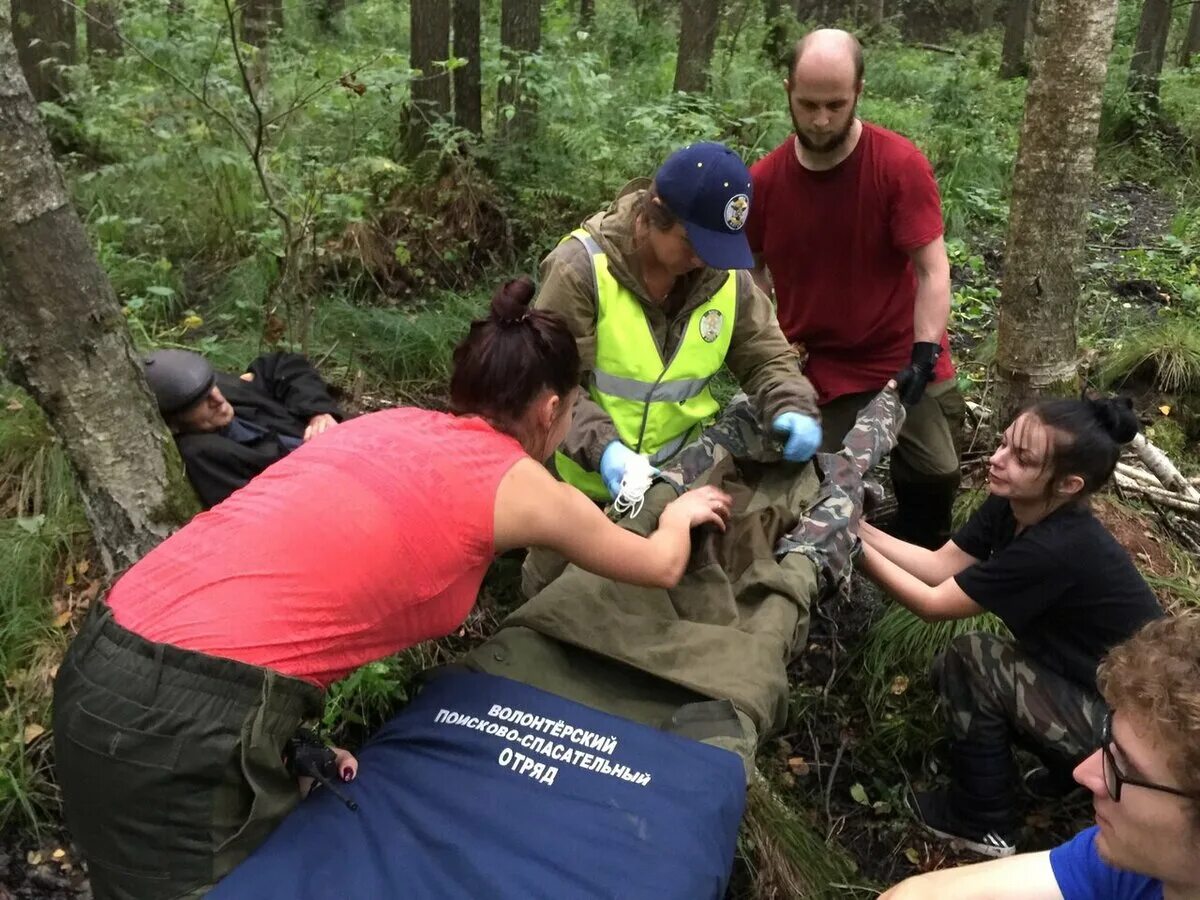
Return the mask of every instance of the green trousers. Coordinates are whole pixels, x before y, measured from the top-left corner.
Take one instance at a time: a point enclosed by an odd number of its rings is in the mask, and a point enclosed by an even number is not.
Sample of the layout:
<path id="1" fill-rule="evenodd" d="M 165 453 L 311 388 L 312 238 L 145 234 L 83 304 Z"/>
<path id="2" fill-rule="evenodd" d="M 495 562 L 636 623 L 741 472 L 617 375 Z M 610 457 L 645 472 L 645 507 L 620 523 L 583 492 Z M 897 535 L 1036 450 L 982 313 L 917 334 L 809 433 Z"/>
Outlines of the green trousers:
<path id="1" fill-rule="evenodd" d="M 299 800 L 297 784 L 282 762 L 284 747 L 302 721 L 320 714 L 321 692 L 317 687 L 269 670 L 145 640 L 115 623 L 103 602 L 94 609 L 66 655 L 55 681 L 53 718 L 57 777 L 62 791 L 67 827 L 86 859 L 94 897 L 98 900 L 154 900 L 202 895 L 260 844 Z"/>

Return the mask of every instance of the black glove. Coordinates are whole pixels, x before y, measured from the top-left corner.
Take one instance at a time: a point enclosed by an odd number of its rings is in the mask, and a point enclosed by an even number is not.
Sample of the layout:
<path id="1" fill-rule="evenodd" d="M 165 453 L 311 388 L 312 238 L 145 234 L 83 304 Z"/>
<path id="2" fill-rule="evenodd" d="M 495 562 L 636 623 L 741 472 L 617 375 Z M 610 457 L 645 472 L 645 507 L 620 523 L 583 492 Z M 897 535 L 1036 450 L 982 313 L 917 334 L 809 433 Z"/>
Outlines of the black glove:
<path id="1" fill-rule="evenodd" d="M 907 407 L 915 406 L 921 399 L 927 385 L 932 378 L 936 363 L 941 353 L 941 344 L 927 342 L 916 342 L 913 346 L 910 364 L 895 376 L 898 394 L 902 403 Z"/>

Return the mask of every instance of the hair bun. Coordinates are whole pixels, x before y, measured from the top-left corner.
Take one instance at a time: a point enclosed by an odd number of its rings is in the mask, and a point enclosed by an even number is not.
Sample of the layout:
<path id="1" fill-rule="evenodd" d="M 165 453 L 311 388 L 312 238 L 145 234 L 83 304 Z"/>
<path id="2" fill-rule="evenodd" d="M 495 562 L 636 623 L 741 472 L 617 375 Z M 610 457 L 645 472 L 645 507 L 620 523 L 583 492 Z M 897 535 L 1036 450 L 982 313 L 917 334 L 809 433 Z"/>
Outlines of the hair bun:
<path id="1" fill-rule="evenodd" d="M 1117 444 L 1125 444 L 1133 440 L 1139 430 L 1139 423 L 1130 399 L 1125 397 L 1094 398 L 1088 401 L 1094 415 L 1101 426 Z"/>
<path id="2" fill-rule="evenodd" d="M 515 325 L 525 321 L 529 311 L 529 304 L 534 295 L 534 284 L 528 276 L 523 275 L 515 279 L 506 282 L 497 289 L 492 298 L 490 307 L 492 319 L 504 325 Z"/>

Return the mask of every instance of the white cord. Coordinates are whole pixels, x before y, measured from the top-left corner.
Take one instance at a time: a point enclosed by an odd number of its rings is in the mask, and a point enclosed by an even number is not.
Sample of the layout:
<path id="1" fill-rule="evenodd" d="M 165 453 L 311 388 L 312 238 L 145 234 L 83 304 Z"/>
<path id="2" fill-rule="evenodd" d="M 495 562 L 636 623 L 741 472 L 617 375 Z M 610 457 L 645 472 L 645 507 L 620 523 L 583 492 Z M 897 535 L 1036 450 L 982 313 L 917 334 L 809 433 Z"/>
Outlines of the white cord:
<path id="1" fill-rule="evenodd" d="M 629 461 L 625 469 L 617 496 L 612 506 L 619 516 L 623 516 L 628 512 L 631 518 L 636 518 L 642 508 L 645 495 L 652 483 L 654 470 L 647 457 L 639 454 Z"/>

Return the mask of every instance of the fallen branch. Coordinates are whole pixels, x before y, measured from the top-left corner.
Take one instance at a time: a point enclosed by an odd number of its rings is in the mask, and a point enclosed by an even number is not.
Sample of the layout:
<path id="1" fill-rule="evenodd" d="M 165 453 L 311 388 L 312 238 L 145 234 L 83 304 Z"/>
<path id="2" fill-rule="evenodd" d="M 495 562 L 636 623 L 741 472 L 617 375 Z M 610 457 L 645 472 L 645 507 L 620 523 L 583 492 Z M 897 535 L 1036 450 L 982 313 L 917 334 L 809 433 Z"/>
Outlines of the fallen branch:
<path id="1" fill-rule="evenodd" d="M 1143 434 L 1138 434 L 1130 445 L 1144 464 L 1158 479 L 1163 486 L 1173 491 L 1188 501 L 1200 504 L 1200 492 L 1179 471 L 1163 451 L 1147 440 Z"/>
<path id="2" fill-rule="evenodd" d="M 1155 502 L 1177 510 L 1194 514 L 1200 514 L 1200 502 L 1190 500 L 1162 488 L 1157 488 L 1116 472 L 1114 479 L 1119 486 L 1135 494 L 1139 494 Z"/>
<path id="3" fill-rule="evenodd" d="M 1116 473 L 1136 480 L 1152 487 L 1161 488 L 1163 487 L 1162 483 L 1151 473 L 1137 467 L 1123 463 L 1118 462 L 1116 468 Z"/>

